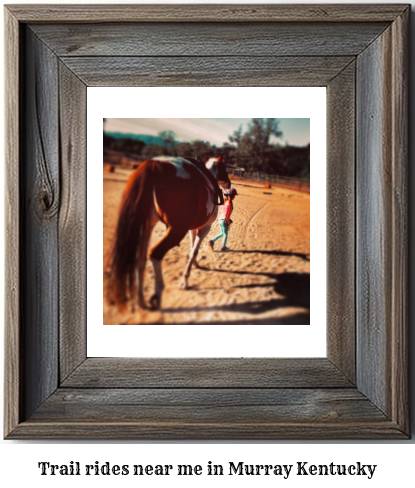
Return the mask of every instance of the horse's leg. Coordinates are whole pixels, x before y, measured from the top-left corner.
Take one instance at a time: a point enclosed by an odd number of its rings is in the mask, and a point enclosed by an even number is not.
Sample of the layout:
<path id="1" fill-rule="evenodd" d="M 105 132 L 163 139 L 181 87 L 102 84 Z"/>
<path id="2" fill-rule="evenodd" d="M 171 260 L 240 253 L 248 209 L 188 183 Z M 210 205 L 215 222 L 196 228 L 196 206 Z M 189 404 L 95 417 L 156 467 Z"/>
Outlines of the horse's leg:
<path id="1" fill-rule="evenodd" d="M 145 309 L 144 292 L 144 278 L 147 259 L 147 255 L 149 243 L 153 229 L 159 219 L 156 210 L 153 205 L 152 213 L 147 231 L 143 237 L 142 242 L 140 247 L 138 263 L 137 269 L 138 275 L 138 299 L 140 308 Z"/>
<path id="2" fill-rule="evenodd" d="M 218 211 L 217 206 L 216 209 L 207 223 L 203 228 L 197 230 L 193 230 L 189 231 L 190 233 L 191 248 L 190 252 L 189 261 L 184 273 L 180 286 L 181 288 L 186 289 L 188 285 L 188 278 L 190 275 L 190 269 L 192 265 L 197 268 L 199 268 L 199 265 L 197 261 L 197 256 L 202 242 L 209 232 L 213 224 L 216 220 L 217 215 Z"/>
<path id="3" fill-rule="evenodd" d="M 164 290 L 164 282 L 162 272 L 162 260 L 151 259 L 153 269 L 155 284 L 154 293 L 150 299 L 150 308 L 153 310 L 157 310 L 160 308 L 162 291 Z"/>
<path id="4" fill-rule="evenodd" d="M 192 254 L 192 250 L 194 246 L 196 237 L 197 235 L 197 230 L 191 230 L 189 231 L 190 243 L 190 249 L 189 260 Z M 195 268 L 199 268 L 199 266 L 197 260 L 196 261 L 197 256 L 196 254 L 193 258 L 193 265 Z"/>
<path id="5" fill-rule="evenodd" d="M 144 294 L 143 292 L 144 276 L 147 258 L 144 254 L 140 253 L 137 270 L 138 278 L 138 302 L 141 309 L 145 308 Z M 146 250 L 148 249 L 148 244 L 150 237 L 151 233 L 150 231 L 148 239 L 146 235 L 146 242 L 143 242 L 142 245 L 145 246 Z"/>
<path id="6" fill-rule="evenodd" d="M 168 251 L 179 244 L 187 232 L 187 229 L 180 229 L 169 227 L 165 235 L 150 251 L 149 255 L 153 266 L 155 282 L 155 288 L 154 293 L 150 299 L 150 307 L 153 309 L 160 309 L 162 291 L 164 288 L 164 283 L 162 273 L 162 259 Z"/>
<path id="7" fill-rule="evenodd" d="M 183 274 L 182 280 L 180 284 L 180 288 L 184 289 L 188 289 L 188 278 L 189 278 L 192 265 L 198 253 L 201 243 L 209 232 L 212 225 L 209 224 L 198 230 L 191 251 L 189 260 Z"/>

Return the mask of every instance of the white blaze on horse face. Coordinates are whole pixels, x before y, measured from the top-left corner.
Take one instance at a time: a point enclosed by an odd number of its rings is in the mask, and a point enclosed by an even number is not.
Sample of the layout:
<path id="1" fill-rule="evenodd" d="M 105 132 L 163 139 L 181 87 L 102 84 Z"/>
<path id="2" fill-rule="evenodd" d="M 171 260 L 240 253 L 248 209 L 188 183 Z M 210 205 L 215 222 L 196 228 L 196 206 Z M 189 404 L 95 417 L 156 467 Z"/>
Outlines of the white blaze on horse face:
<path id="1" fill-rule="evenodd" d="M 217 159 L 215 158 L 211 158 L 206 162 L 206 166 L 209 171 L 216 177 L 218 172 L 218 168 L 216 164 L 215 163 Z"/>

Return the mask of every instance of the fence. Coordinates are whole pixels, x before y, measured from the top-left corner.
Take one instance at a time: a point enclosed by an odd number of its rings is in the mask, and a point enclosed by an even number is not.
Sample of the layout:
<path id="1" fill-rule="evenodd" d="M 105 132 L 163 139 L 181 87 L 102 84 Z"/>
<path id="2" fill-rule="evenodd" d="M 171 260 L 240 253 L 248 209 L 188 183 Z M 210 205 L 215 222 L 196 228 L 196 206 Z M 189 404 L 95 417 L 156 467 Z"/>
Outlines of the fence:
<path id="1" fill-rule="evenodd" d="M 293 178 L 285 177 L 277 175 L 271 175 L 264 173 L 260 172 L 256 172 L 248 173 L 243 171 L 239 168 L 231 168 L 227 168 L 228 173 L 242 180 L 246 180 L 255 181 L 264 184 L 270 184 L 271 186 L 275 186 L 287 188 L 300 191 L 310 193 L 310 180 L 308 179 Z"/>
<path id="2" fill-rule="evenodd" d="M 124 168 L 130 168 L 134 169 L 138 167 L 142 161 L 146 159 L 142 157 L 129 155 L 129 154 L 116 151 L 108 150 L 104 150 L 103 156 L 103 160 L 104 164 L 109 165 L 120 166 Z"/>
<path id="3" fill-rule="evenodd" d="M 262 184 L 287 188 L 308 193 L 310 192 L 310 180 L 306 179 L 292 178 L 258 172 L 247 173 L 243 168 L 227 167 L 227 172 L 232 175 L 235 179 L 239 179 L 248 181 L 255 181 Z M 104 150 L 104 165 L 106 165 L 108 171 L 113 172 L 116 166 L 120 166 L 124 168 L 136 169 L 146 157 L 133 157 L 130 155 L 108 150 Z"/>

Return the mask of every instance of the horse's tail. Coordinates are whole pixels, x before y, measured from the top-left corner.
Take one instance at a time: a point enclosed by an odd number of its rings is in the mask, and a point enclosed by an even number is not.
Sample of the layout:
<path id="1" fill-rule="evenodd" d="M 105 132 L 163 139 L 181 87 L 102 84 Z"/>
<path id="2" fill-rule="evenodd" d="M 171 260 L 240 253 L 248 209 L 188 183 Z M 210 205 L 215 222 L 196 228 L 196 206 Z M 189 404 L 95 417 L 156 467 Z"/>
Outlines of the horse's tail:
<path id="1" fill-rule="evenodd" d="M 147 250 L 151 229 L 150 225 L 153 205 L 153 190 L 154 180 L 157 174 L 157 161 L 145 161 L 130 177 L 123 194 L 116 231 L 114 244 L 110 260 L 111 271 L 108 292 L 108 298 L 110 302 L 115 304 L 120 310 L 124 309 L 129 299 L 135 296 L 137 284 L 136 272 L 139 265 L 144 268 L 147 257 Z"/>

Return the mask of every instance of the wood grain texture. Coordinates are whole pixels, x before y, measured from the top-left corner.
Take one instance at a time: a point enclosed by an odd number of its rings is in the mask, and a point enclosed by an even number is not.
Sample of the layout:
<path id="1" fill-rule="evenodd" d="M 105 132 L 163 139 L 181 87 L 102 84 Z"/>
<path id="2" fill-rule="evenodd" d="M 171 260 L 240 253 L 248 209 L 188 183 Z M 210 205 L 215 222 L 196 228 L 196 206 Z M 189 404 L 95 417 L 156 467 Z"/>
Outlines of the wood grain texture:
<path id="1" fill-rule="evenodd" d="M 7 8 L 8 84 L 12 97 L 7 106 L 11 143 L 8 153 L 7 227 L 12 242 L 8 252 L 10 285 L 6 337 L 6 409 L 5 434 L 7 438 L 208 439 L 403 439 L 408 437 L 407 356 L 407 225 L 406 167 L 407 159 L 407 58 L 408 5 L 268 6 L 94 6 L 14 6 Z M 328 359 L 195 359 L 85 359 L 84 281 L 77 283 L 73 271 L 81 273 L 84 248 L 84 180 L 77 176 L 84 170 L 82 121 L 85 116 L 85 85 L 198 86 L 212 84 L 212 74 L 216 85 L 240 86 L 311 85 L 328 87 L 329 227 L 329 265 Z M 351 43 L 346 39 L 339 56 L 297 56 L 292 38 L 303 35 L 297 23 L 311 23 L 306 32 L 322 27 L 312 23 L 338 23 L 340 31 L 345 22 L 352 22 L 358 38 L 371 23 L 367 43 L 357 55 L 349 56 Z M 139 57 L 95 56 L 106 48 L 97 35 L 103 26 L 95 26 L 92 32 L 86 24 L 124 22 L 163 22 L 168 38 L 177 40 L 177 47 L 159 45 L 152 48 L 145 38 L 135 47 L 124 38 L 122 50 L 140 53 Z M 193 33 L 192 22 L 214 22 L 220 36 L 210 35 L 207 23 L 202 29 L 206 50 L 201 57 L 186 54 L 186 28 Z M 59 56 L 44 43 L 56 42 L 56 23 L 82 23 L 70 34 L 71 26 L 60 27 L 63 41 L 54 46 L 69 55 Z M 292 34 L 272 38 L 273 22 L 290 22 Z M 331 41 L 337 37 L 333 32 L 311 42 L 312 49 Z M 251 22 L 246 40 L 229 22 L 241 26 Z M 256 22 L 264 22 L 268 38 L 260 42 Z M 354 298 L 352 287 L 354 256 L 357 261 Z M 150 50 L 165 54 L 161 57 L 140 56 Z M 252 55 L 237 54 L 243 43 Z M 220 57 L 227 43 L 232 56 Z M 176 22 L 184 22 L 182 42 Z M 352 334 L 356 305 L 356 336 Z M 151 32 L 155 25 L 146 25 L 142 31 Z M 355 146 L 355 173 L 351 164 Z M 270 56 L 273 51 L 287 55 Z M 28 54 L 19 58 L 22 48 Z"/>
<path id="2" fill-rule="evenodd" d="M 409 41 L 408 37 L 410 17 L 410 10 L 400 15 L 391 26 L 391 41 L 394 48 L 392 53 L 391 68 L 392 111 L 391 130 L 392 184 L 392 274 L 391 290 L 392 294 L 391 317 L 392 321 L 391 344 L 391 418 L 404 428 L 405 432 L 410 432 L 409 419 L 408 360 L 409 339 L 408 334 L 408 279 L 409 267 L 408 250 L 409 246 L 408 239 L 409 234 L 408 227 L 408 158 L 409 139 L 408 135 L 409 105 L 408 97 L 409 89 L 408 79 L 409 53 Z"/>
<path id="3" fill-rule="evenodd" d="M 232 388 L 288 388 L 351 387 L 351 383 L 340 370 L 331 364 L 328 360 L 307 358 L 295 359 L 162 359 L 119 358 L 89 358 L 61 385 L 67 388 L 80 388 L 84 387 L 103 388 L 146 388 L 185 388 Z"/>
<path id="4" fill-rule="evenodd" d="M 60 146 L 61 194 L 58 227 L 59 265 L 59 317 L 60 365 L 59 373 L 61 381 L 75 369 L 86 357 L 86 272 L 85 267 L 86 245 L 86 131 L 84 108 L 86 104 L 87 90 L 85 84 L 70 71 L 60 61 L 59 68 Z"/>
<path id="5" fill-rule="evenodd" d="M 58 384 L 57 376 L 59 304 L 57 275 L 58 263 L 58 212 L 60 195 L 59 190 L 59 91 L 57 59 L 38 39 L 27 31 L 25 37 L 26 43 L 25 76 L 33 82 L 26 85 L 25 98 L 26 102 L 24 115 L 25 125 L 24 139 L 25 147 L 22 175 L 24 197 L 22 214 L 23 224 L 23 241 L 22 257 L 24 270 L 22 274 L 23 296 L 23 322 L 22 329 L 24 385 L 24 416 L 30 415 L 41 402 L 55 390 Z"/>
<path id="6" fill-rule="evenodd" d="M 327 22 L 323 23 L 232 23 L 214 24 L 205 22 L 192 24 L 180 23 L 163 24 L 159 23 L 133 24 L 77 24 L 33 25 L 32 29 L 59 57 L 90 56 L 98 57 L 111 56 L 186 56 L 221 56 L 323 56 L 357 56 L 389 26 L 387 22 L 371 23 L 348 23 L 336 24 Z"/>
<path id="7" fill-rule="evenodd" d="M 68 390 L 64 389 L 47 400 L 36 413 L 36 417 L 19 425 L 10 438 L 24 439 L 36 437 L 40 438 L 99 439 L 193 439 L 213 440 L 252 439 L 401 439 L 405 437 L 396 424 L 390 421 L 368 400 L 354 389 L 330 390 L 298 390 L 294 391 L 274 390 L 161 390 L 157 389 L 145 390 Z"/>
<path id="8" fill-rule="evenodd" d="M 87 57 L 61 58 L 66 66 L 85 82 L 89 86 L 239 86 L 324 86 L 351 62 L 353 57 L 344 57 L 185 57 L 180 58 L 168 57 Z"/>
<path id="9" fill-rule="evenodd" d="M 391 339 L 391 265 L 392 223 L 391 192 L 392 188 L 391 134 L 391 66 L 390 31 L 388 30 L 376 43 L 372 43 L 358 59 L 357 66 L 357 228 L 357 326 L 358 341 L 357 354 L 358 372 L 357 381 L 358 387 L 386 413 L 390 415 L 389 380 L 389 363 L 390 359 L 389 346 Z"/>
<path id="10" fill-rule="evenodd" d="M 290 5 L 286 4 L 274 5 L 214 5 L 161 5 L 82 5 L 81 9 L 79 5 L 39 5 L 34 6 L 22 5 L 10 5 L 6 8 L 21 22 L 34 23 L 63 23 L 67 22 L 86 23 L 96 22 L 100 23 L 119 22 L 123 23 L 136 22 L 270 22 L 363 22 L 370 20 L 372 22 L 392 22 L 402 13 L 409 8 L 406 4 L 371 4 L 320 5 L 306 4 Z"/>
<path id="11" fill-rule="evenodd" d="M 358 387 L 407 432 L 409 431 L 408 421 L 407 350 L 407 290 L 408 286 L 407 197 L 408 125 L 407 102 L 407 37 L 408 15 L 404 14 L 374 43 L 358 59 L 358 153 L 357 162 L 359 178 L 358 183 L 358 311 L 357 333 L 359 337 L 357 353 L 359 366 Z"/>
<path id="12" fill-rule="evenodd" d="M 356 376 L 355 349 L 356 345 L 355 334 L 355 264 L 356 260 L 355 251 L 355 143 L 355 62 L 353 61 L 335 78 L 330 83 L 327 88 L 327 129 L 328 133 L 327 156 L 327 281 L 328 285 L 327 296 L 327 344 L 328 358 L 354 383 Z"/>
<path id="13" fill-rule="evenodd" d="M 225 440 L 229 441 L 236 440 L 313 440 L 401 440 L 406 438 L 395 423 L 386 420 L 378 421 L 364 421 L 346 422 L 342 424 L 316 421 L 310 422 L 297 422 L 261 423 L 254 419 L 250 422 L 238 423 L 217 422 L 198 424 L 190 421 L 184 422 L 155 422 L 151 420 L 138 423 L 134 422 L 90 421 L 71 422 L 29 421 L 20 424 L 10 435 L 9 439 L 75 439 L 95 440 L 109 439 L 138 441 L 143 440 Z"/>
<path id="14" fill-rule="evenodd" d="M 6 130 L 5 159 L 5 254 L 5 353 L 4 364 L 5 368 L 4 395 L 5 400 L 4 413 L 4 435 L 8 435 L 18 424 L 20 419 L 21 391 L 23 385 L 20 367 L 20 359 L 22 352 L 20 346 L 20 324 L 21 320 L 20 297 L 21 282 L 20 277 L 20 237 L 20 201 L 19 197 L 20 187 L 20 127 L 21 121 L 19 117 L 20 100 L 19 95 L 20 76 L 19 69 L 20 49 L 19 40 L 19 23 L 5 10 L 5 46 L 7 54 L 5 58 L 5 71 L 7 75 L 5 79 L 5 107 L 6 115 L 5 126 Z"/>
<path id="15" fill-rule="evenodd" d="M 255 389 L 234 388 L 184 389 L 176 388 L 158 389 L 70 389 L 64 388 L 45 401 L 31 418 L 37 421 L 69 421 L 73 422 L 86 421 L 96 418 L 106 421 L 139 422 L 187 422 L 195 424 L 217 423 L 221 422 L 235 424 L 258 422 L 260 424 L 278 424 L 282 419 L 289 423 L 295 422 L 302 423 L 314 421 L 340 425 L 352 421 L 387 421 L 386 416 L 354 388 L 334 389 Z"/>

